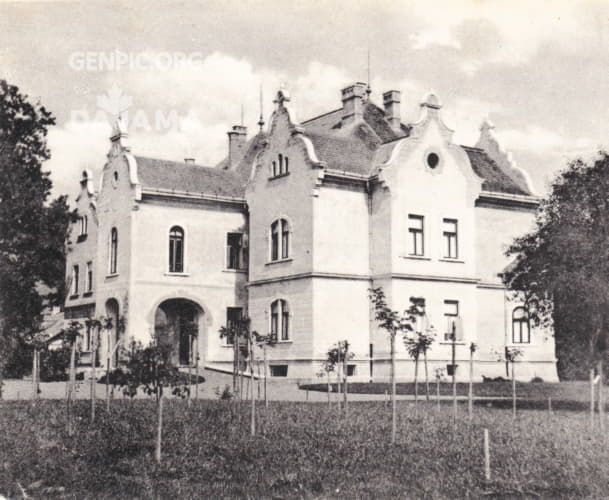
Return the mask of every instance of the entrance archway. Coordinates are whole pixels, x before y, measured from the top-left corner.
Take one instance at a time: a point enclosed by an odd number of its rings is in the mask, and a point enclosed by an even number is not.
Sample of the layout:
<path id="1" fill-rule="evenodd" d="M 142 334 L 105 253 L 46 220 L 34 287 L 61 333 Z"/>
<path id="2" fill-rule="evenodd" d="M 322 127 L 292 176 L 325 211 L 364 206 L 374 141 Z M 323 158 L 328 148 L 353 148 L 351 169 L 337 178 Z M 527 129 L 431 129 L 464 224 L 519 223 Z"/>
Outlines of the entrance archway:
<path id="1" fill-rule="evenodd" d="M 200 324 L 203 312 L 200 306 L 194 302 L 186 299 L 170 299 L 161 303 L 155 312 L 155 336 L 158 342 L 171 346 L 172 352 L 172 363 L 182 365 L 194 365 L 196 360 L 196 340 L 200 331 Z"/>
<path id="2" fill-rule="evenodd" d="M 112 327 L 108 334 L 107 346 L 108 352 L 103 354 L 105 358 L 110 353 L 112 353 L 110 361 L 111 365 L 112 366 L 116 367 L 118 362 L 118 349 L 115 349 L 116 345 L 120 338 L 119 323 L 119 305 L 117 300 L 112 298 L 107 300 L 105 305 L 106 313 L 106 317 L 110 319 L 112 324 Z"/>

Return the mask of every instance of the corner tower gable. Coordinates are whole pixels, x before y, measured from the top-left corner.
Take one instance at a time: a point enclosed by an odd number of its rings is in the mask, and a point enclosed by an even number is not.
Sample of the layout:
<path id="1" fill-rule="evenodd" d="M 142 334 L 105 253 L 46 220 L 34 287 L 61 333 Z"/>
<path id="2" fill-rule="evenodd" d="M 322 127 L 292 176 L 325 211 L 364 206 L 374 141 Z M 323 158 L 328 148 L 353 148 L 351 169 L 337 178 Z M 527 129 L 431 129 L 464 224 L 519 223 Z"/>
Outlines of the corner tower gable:
<path id="1" fill-rule="evenodd" d="M 435 94 L 429 94 L 421 105 L 422 111 L 420 120 L 413 125 L 409 136 L 387 144 L 381 147 L 377 156 L 378 163 L 375 169 L 379 181 L 386 189 L 399 191 L 409 186 L 415 190 L 420 182 L 433 191 L 428 194 L 433 195 L 434 185 L 446 182 L 451 183 L 456 190 L 458 182 L 464 183 L 464 193 L 469 203 L 473 204 L 481 190 L 483 181 L 474 171 L 464 149 L 452 142 L 453 130 L 446 126 L 440 115 L 441 104 Z"/>
<path id="2" fill-rule="evenodd" d="M 255 184 L 266 183 L 270 177 L 279 177 L 288 173 L 295 173 L 294 169 L 303 162 L 296 161 L 295 152 L 306 165 L 317 170 L 315 185 L 313 195 L 317 195 L 317 189 L 323 178 L 325 163 L 319 160 L 312 141 L 305 135 L 304 129 L 296 120 L 294 111 L 288 104 L 290 100 L 289 93 L 284 89 L 279 89 L 275 101 L 275 109 L 270 118 L 269 132 L 263 148 L 256 156 L 247 189 L 248 193 L 255 189 Z M 272 169 L 275 162 L 275 170 Z"/>
<path id="3" fill-rule="evenodd" d="M 128 189 L 133 191 L 133 196 L 135 200 L 141 200 L 141 186 L 138 175 L 137 161 L 132 154 L 128 139 L 128 135 L 125 124 L 119 116 L 116 122 L 110 139 L 111 143 L 110 149 L 107 155 L 107 161 L 103 168 L 100 180 L 100 184 L 99 193 L 107 195 L 111 189 Z"/>

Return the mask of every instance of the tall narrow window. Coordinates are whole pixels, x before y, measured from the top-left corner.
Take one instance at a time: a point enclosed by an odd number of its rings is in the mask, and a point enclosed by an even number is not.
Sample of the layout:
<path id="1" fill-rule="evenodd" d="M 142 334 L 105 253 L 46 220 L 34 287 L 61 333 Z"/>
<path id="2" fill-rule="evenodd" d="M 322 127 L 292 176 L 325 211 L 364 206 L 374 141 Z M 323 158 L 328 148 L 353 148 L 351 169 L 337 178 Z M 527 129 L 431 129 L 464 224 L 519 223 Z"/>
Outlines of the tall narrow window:
<path id="1" fill-rule="evenodd" d="M 93 269 L 92 262 L 87 262 L 86 267 L 86 280 L 85 291 L 87 292 L 91 292 L 93 288 Z"/>
<path id="2" fill-rule="evenodd" d="M 117 261 L 118 239 L 118 234 L 116 228 L 112 228 L 111 232 L 110 245 L 110 249 L 109 270 L 110 274 L 117 274 Z"/>
<path id="3" fill-rule="evenodd" d="M 227 233 L 227 269 L 234 269 L 236 270 L 245 268 L 245 251 L 243 243 L 243 233 Z"/>
<path id="4" fill-rule="evenodd" d="M 277 168 L 277 163 L 276 161 L 272 161 L 272 173 L 273 177 L 277 176 L 278 175 Z"/>
<path id="5" fill-rule="evenodd" d="M 454 300 L 444 300 L 444 319 L 445 323 L 444 340 L 449 341 L 455 340 L 458 341 L 462 340 L 462 334 L 459 319 L 459 302 Z"/>
<path id="6" fill-rule="evenodd" d="M 451 258 L 455 259 L 458 258 L 458 238 L 457 229 L 458 221 L 454 219 L 443 219 L 443 235 L 445 244 L 444 257 L 447 258 Z"/>
<path id="7" fill-rule="evenodd" d="M 271 226 L 271 260 L 274 261 L 279 259 L 279 228 L 280 222 L 275 220 Z"/>
<path id="8" fill-rule="evenodd" d="M 80 235 L 83 236 L 87 234 L 88 230 L 88 219 L 86 215 L 84 215 L 80 217 Z"/>
<path id="9" fill-rule="evenodd" d="M 286 341 L 290 339 L 290 329 L 289 308 L 287 302 L 281 298 L 271 303 L 271 325 L 270 323 L 271 334 L 273 338 L 282 341 Z"/>
<path id="10" fill-rule="evenodd" d="M 530 343 L 530 324 L 528 310 L 524 307 L 517 307 L 513 310 L 512 317 L 512 339 L 513 343 Z"/>
<path id="11" fill-rule="evenodd" d="M 408 226 L 409 238 L 409 254 L 415 256 L 424 256 L 424 216 L 408 214 L 408 218 L 409 228 Z"/>
<path id="12" fill-rule="evenodd" d="M 282 218 L 281 223 L 282 236 L 281 241 L 281 257 L 285 259 L 289 257 L 289 229 L 287 221 Z"/>
<path id="13" fill-rule="evenodd" d="M 182 228 L 178 226 L 175 226 L 171 228 L 169 235 L 169 272 L 174 273 L 180 273 L 184 271 L 184 261 L 183 257 L 184 251 L 184 232 Z"/>
<path id="14" fill-rule="evenodd" d="M 72 280 L 71 295 L 77 295 L 79 290 L 79 266 L 75 264 L 72 268 Z"/>
<path id="15" fill-rule="evenodd" d="M 279 171 L 279 175 L 283 174 L 284 173 L 283 164 L 283 158 L 282 154 L 279 154 L 278 157 Z"/>
<path id="16" fill-rule="evenodd" d="M 235 330 L 238 326 L 239 321 L 241 320 L 242 314 L 242 308 L 234 307 L 228 307 L 227 310 L 227 317 L 226 321 L 227 335 L 225 339 L 227 345 L 233 345 L 235 337 Z"/>
<path id="17" fill-rule="evenodd" d="M 289 163 L 288 158 L 286 155 L 284 158 L 284 168 L 283 170 L 285 174 L 289 173 Z"/>
<path id="18" fill-rule="evenodd" d="M 287 220 L 283 219 L 278 219 L 271 224 L 271 238 L 270 242 L 271 246 L 271 261 L 275 261 L 281 259 L 285 259 L 289 258 L 290 248 L 290 228 Z"/>

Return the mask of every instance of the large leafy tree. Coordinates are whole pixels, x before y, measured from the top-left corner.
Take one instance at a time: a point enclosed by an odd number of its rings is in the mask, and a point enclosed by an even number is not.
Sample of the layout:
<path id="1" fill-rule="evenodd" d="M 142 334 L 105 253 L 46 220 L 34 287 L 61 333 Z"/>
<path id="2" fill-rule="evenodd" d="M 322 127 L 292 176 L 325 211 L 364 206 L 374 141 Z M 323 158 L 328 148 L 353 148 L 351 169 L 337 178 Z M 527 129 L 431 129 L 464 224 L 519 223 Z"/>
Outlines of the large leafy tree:
<path id="1" fill-rule="evenodd" d="M 581 376 L 596 362 L 606 356 L 609 342 L 609 154 L 602 152 L 590 164 L 580 159 L 574 161 L 554 180 L 549 197 L 541 203 L 533 231 L 514 241 L 507 253 L 515 257 L 514 263 L 503 277 L 510 289 L 524 292 L 532 319 L 539 324 L 554 322 L 557 347 L 559 355 L 559 370 L 564 374 Z"/>
<path id="2" fill-rule="evenodd" d="M 23 362 L 23 355 L 31 338 L 38 332 L 44 304 L 60 303 L 64 288 L 65 244 L 71 215 L 65 195 L 51 200 L 52 183 L 47 172 L 42 171 L 42 163 L 51 156 L 46 143 L 47 129 L 55 123 L 53 116 L 41 105 L 33 103 L 14 86 L 0 79 L 0 381 L 6 368 L 17 369 Z"/>

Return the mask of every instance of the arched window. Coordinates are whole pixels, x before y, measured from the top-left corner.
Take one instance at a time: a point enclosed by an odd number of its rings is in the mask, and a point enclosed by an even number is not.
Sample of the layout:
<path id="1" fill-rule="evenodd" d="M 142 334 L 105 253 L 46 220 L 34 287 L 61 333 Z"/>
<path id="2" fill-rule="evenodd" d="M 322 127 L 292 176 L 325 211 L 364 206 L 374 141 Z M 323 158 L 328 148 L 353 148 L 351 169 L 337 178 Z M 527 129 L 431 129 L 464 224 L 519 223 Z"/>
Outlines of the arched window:
<path id="1" fill-rule="evenodd" d="M 178 226 L 173 226 L 170 231 L 169 236 L 169 272 L 176 273 L 180 273 L 184 271 L 184 232 L 182 228 Z"/>
<path id="2" fill-rule="evenodd" d="M 88 220 L 87 215 L 84 215 L 80 217 L 80 235 L 86 235 L 88 232 Z"/>
<path id="3" fill-rule="evenodd" d="M 289 257 L 290 237 L 290 231 L 288 222 L 284 219 L 278 219 L 271 224 L 271 261 L 275 261 L 281 259 L 286 259 Z"/>
<path id="4" fill-rule="evenodd" d="M 288 170 L 289 163 L 288 158 L 286 155 L 284 158 L 284 168 L 283 170 L 285 174 L 289 173 L 289 168 Z"/>
<path id="5" fill-rule="evenodd" d="M 111 231 L 110 244 L 109 267 L 110 274 L 117 274 L 117 258 L 118 236 L 117 229 L 113 227 Z"/>
<path id="6" fill-rule="evenodd" d="M 524 307 L 517 307 L 513 310 L 512 317 L 512 339 L 513 343 L 530 343 L 530 323 L 528 310 Z"/>
<path id="7" fill-rule="evenodd" d="M 280 341 L 286 341 L 290 339 L 290 327 L 289 308 L 287 302 L 281 298 L 271 303 L 271 337 Z"/>
<path id="8" fill-rule="evenodd" d="M 278 153 L 279 174 L 280 175 L 282 175 L 284 173 L 283 164 L 283 155 Z"/>

